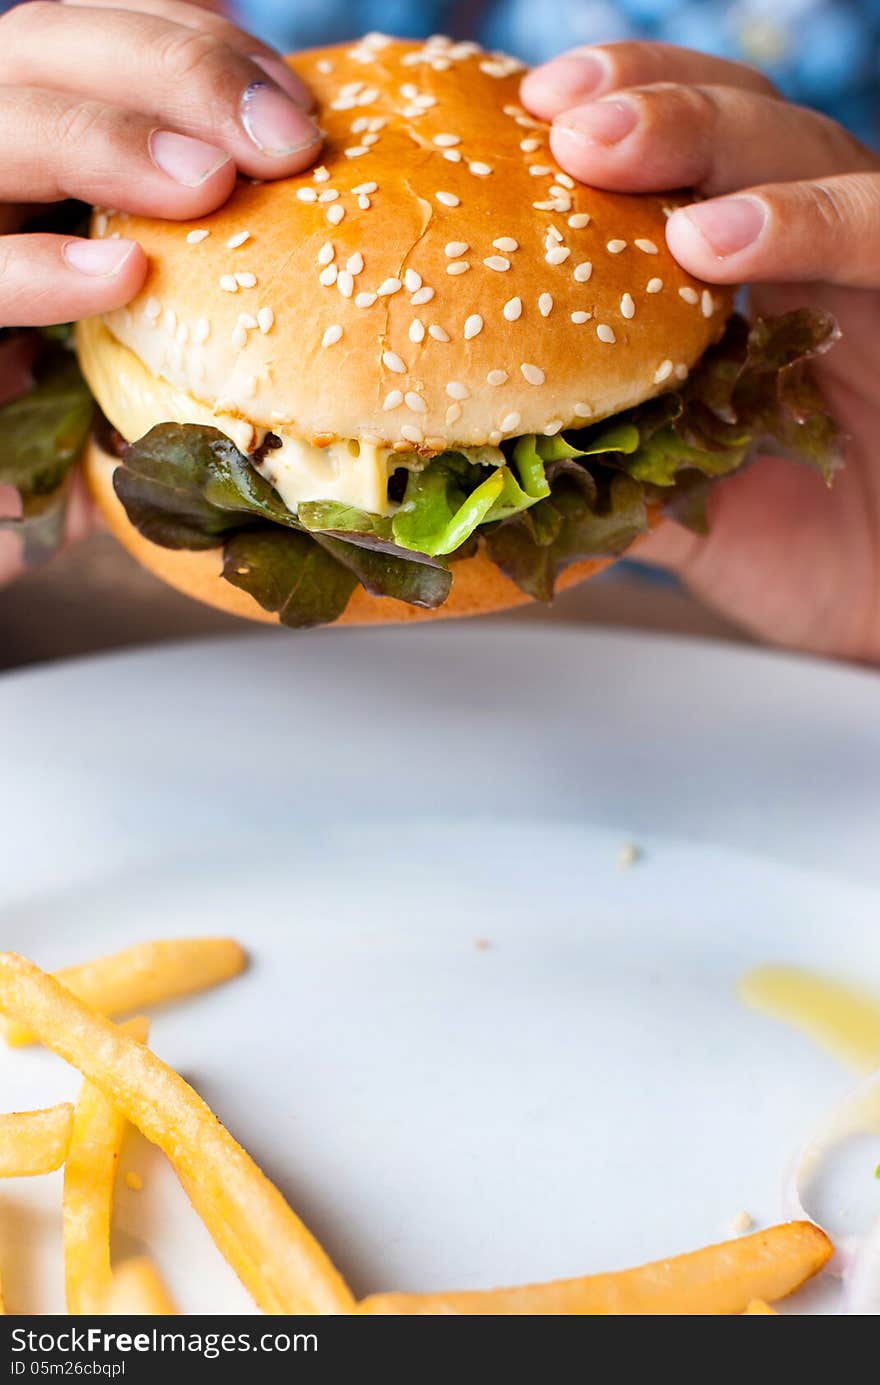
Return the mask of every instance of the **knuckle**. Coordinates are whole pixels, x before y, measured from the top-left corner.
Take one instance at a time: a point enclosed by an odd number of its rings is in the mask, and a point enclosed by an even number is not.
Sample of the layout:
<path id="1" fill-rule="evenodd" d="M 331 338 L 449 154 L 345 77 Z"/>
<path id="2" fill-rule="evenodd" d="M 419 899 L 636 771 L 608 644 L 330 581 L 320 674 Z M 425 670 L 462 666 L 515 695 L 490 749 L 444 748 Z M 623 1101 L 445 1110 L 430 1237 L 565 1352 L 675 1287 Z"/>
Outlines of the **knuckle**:
<path id="1" fill-rule="evenodd" d="M 62 107 L 55 116 L 54 141 L 63 149 L 76 149 L 80 146 L 94 141 L 96 137 L 105 138 L 111 134 L 114 122 L 114 111 L 95 100 L 88 100 Z"/>
<path id="2" fill-rule="evenodd" d="M 175 83 L 207 80 L 213 90 L 224 80 L 228 86 L 230 74 L 230 53 L 214 34 L 198 29 L 171 30 L 156 44 L 155 55 L 163 79 Z"/>
<path id="3" fill-rule="evenodd" d="M 820 180 L 812 184 L 812 205 L 822 230 L 835 240 L 842 235 L 846 235 L 849 229 L 848 219 L 835 188 Z"/>

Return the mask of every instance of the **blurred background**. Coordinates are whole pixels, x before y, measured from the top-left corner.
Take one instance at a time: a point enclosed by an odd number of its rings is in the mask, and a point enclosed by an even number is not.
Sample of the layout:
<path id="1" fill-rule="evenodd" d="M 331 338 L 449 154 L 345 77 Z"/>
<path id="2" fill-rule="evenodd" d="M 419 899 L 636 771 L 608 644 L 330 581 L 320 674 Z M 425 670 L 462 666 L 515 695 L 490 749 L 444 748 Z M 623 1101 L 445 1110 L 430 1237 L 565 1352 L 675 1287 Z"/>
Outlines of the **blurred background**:
<path id="1" fill-rule="evenodd" d="M 283 51 L 349 39 L 373 29 L 412 38 L 442 32 L 507 50 L 534 65 L 573 45 L 635 37 L 654 38 L 746 61 L 765 70 L 788 97 L 831 114 L 869 143 L 880 147 L 880 0 L 482 0 L 237 0 L 227 8 L 239 24 Z M 107 536 L 95 535 L 41 570 L 32 572 L 0 593 L 0 668 L 134 643 L 241 629 L 241 624 L 179 597 L 138 568 Z M 649 629 L 742 638 L 731 626 L 704 610 L 668 578 L 625 563 L 560 598 L 551 610 L 528 608 L 503 619 L 590 621 Z"/>

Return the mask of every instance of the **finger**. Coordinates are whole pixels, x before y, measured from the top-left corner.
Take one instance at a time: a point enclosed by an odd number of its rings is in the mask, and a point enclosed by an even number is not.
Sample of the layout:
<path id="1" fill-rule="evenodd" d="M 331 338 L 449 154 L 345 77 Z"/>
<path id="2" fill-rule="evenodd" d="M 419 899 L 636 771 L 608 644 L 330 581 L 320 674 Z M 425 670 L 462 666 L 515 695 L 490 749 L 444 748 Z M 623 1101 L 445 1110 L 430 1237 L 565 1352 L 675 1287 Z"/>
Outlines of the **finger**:
<path id="1" fill-rule="evenodd" d="M 698 277 L 721 283 L 772 281 L 826 281 L 846 286 L 880 288 L 880 172 L 752 188 L 734 197 L 698 203 L 674 213 L 667 222 L 666 234 L 670 250 L 682 266 Z"/>
<path id="2" fill-rule="evenodd" d="M 30 325 L 36 326 L 73 321 L 120 307 L 136 294 L 143 282 L 147 268 L 146 255 L 135 241 L 121 239 L 87 240 L 43 234 L 0 237 L 0 322 L 5 326 Z"/>
<path id="3" fill-rule="evenodd" d="M 204 30 L 255 62 L 299 105 L 308 111 L 314 108 L 314 98 L 306 85 L 276 50 L 239 28 L 222 15 L 213 10 L 179 0 L 61 0 L 62 4 L 81 7 L 135 11 L 160 17 L 185 27 Z"/>
<path id="4" fill-rule="evenodd" d="M 521 99 L 528 109 L 545 120 L 552 120 L 564 111 L 593 98 L 628 87 L 664 82 L 670 83 L 728 85 L 769 95 L 775 92 L 773 84 L 760 71 L 744 64 L 665 43 L 625 41 L 575 49 L 536 68 L 525 76 L 521 85 Z"/>
<path id="5" fill-rule="evenodd" d="M 80 101 L 61 92 L 0 88 L 0 201 L 43 203 L 74 196 L 88 202 L 171 219 L 190 219 L 210 212 L 227 200 L 235 181 L 235 164 L 223 150 L 173 131 L 156 129 L 154 120 L 89 101 Z"/>
<path id="6" fill-rule="evenodd" d="M 73 92 L 109 105 L 140 111 L 167 127 L 225 149 L 244 172 L 259 178 L 286 176 L 310 165 L 322 140 L 313 120 L 269 79 L 263 69 L 206 31 L 174 24 L 156 16 L 128 11 L 59 5 L 49 0 L 32 0 L 9 11 L 0 21 L 0 81 Z"/>
<path id="7" fill-rule="evenodd" d="M 570 110 L 558 118 L 551 129 L 550 144 L 554 155 L 568 172 L 582 181 L 621 191 L 638 192 L 692 186 L 710 195 L 754 183 L 819 177 L 876 166 L 876 158 L 839 124 L 820 114 L 761 95 L 728 87 L 661 85 L 635 89 Z"/>

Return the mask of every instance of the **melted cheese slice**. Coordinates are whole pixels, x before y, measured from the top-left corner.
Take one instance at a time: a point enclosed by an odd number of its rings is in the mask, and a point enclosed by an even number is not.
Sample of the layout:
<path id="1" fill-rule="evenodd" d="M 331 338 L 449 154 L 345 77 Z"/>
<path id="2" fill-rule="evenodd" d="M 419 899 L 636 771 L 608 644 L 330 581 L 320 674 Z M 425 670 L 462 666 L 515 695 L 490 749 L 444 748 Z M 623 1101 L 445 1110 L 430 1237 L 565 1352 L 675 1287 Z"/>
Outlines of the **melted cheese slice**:
<path id="1" fill-rule="evenodd" d="M 158 423 L 169 422 L 214 426 L 227 435 L 242 452 L 249 453 L 258 446 L 266 432 L 237 416 L 219 411 L 151 373 L 133 352 L 117 341 L 96 318 L 80 324 L 77 333 L 78 351 L 84 374 L 110 422 L 127 441 L 137 440 Z M 365 441 L 338 440 L 321 449 L 279 428 L 272 427 L 282 446 L 268 452 L 258 469 L 274 487 L 287 507 L 295 513 L 299 503 L 309 500 L 334 500 L 372 513 L 389 514 L 396 508 L 387 499 L 388 476 L 398 465 L 405 465 L 404 455 Z"/>

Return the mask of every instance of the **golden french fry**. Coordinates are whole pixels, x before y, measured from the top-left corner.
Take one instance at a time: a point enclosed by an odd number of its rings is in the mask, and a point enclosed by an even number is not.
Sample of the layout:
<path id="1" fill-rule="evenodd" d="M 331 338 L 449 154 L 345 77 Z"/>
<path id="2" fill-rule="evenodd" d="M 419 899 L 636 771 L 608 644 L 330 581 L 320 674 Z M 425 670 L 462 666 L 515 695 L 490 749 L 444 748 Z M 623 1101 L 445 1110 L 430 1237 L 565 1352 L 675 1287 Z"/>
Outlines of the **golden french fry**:
<path id="1" fill-rule="evenodd" d="M 124 1115 L 107 1099 L 99 1088 L 86 1079 L 83 1083 L 74 1113 L 73 1132 L 65 1166 L 62 1220 L 66 1301 L 69 1315 L 86 1315 L 96 1313 L 109 1292 L 111 1281 L 110 1236 L 115 1179 L 126 1123 Z M 143 1045 L 148 1037 L 149 1022 L 139 1016 L 119 1028 Z"/>
<path id="2" fill-rule="evenodd" d="M 80 1070 L 151 1141 L 164 1151 L 181 1178 L 200 1217 L 260 1307 L 267 1313 L 349 1313 L 355 1301 L 332 1262 L 275 1188 L 184 1079 L 146 1048 L 67 991 L 57 980 L 14 953 L 0 954 L 0 1009 L 30 1029 L 42 1043 Z"/>
<path id="3" fill-rule="evenodd" d="M 773 1307 L 761 1299 L 753 1299 L 747 1306 L 744 1311 L 743 1315 L 779 1315 Z"/>
<path id="4" fill-rule="evenodd" d="M 247 955 L 236 941 L 225 938 L 198 938 L 177 940 L 162 940 L 135 945 L 117 953 L 59 971 L 55 976 L 67 989 L 95 1010 L 110 1017 L 135 1011 L 212 987 L 238 975 L 246 965 Z M 9 1046 L 20 1047 L 34 1042 L 34 1036 L 24 1024 L 8 1016 L 0 1018 L 0 1027 Z"/>
<path id="5" fill-rule="evenodd" d="M 367 1315 L 717 1315 L 742 1314 L 755 1298 L 774 1300 L 785 1297 L 822 1268 L 834 1250 L 823 1231 L 810 1222 L 790 1222 L 747 1236 L 634 1269 L 518 1288 L 419 1295 L 395 1293 L 372 1296 L 358 1305 L 356 1312 Z"/>
<path id="6" fill-rule="evenodd" d="M 152 1262 L 146 1258 L 128 1260 L 114 1270 L 110 1284 L 101 1306 L 98 1311 L 106 1315 L 177 1315 L 177 1309 L 161 1277 Z"/>
<path id="7" fill-rule="evenodd" d="M 74 1108 L 70 1103 L 63 1103 L 47 1109 L 0 1115 L 0 1177 L 15 1177 L 45 1174 L 58 1169 L 65 1160 L 72 1135 Z"/>

